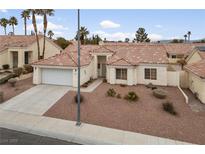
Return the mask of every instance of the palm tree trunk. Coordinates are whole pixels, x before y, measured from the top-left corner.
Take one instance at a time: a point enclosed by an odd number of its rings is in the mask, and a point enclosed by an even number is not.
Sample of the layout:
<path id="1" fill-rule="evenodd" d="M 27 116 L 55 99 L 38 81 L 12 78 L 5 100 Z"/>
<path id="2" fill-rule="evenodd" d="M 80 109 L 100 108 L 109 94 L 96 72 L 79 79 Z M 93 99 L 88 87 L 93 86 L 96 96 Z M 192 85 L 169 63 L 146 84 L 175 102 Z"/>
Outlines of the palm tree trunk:
<path id="1" fill-rule="evenodd" d="M 42 57 L 44 60 L 45 48 L 45 41 L 46 37 L 47 25 L 47 17 L 45 13 L 44 15 L 44 35 L 43 46 L 43 50 Z"/>
<path id="2" fill-rule="evenodd" d="M 4 27 L 5 36 L 6 35 L 7 35 L 6 31 L 6 27 Z"/>
<path id="3" fill-rule="evenodd" d="M 14 25 L 12 25 L 13 33 L 14 36 Z"/>
<path id="4" fill-rule="evenodd" d="M 40 53 L 40 48 L 38 35 L 36 22 L 35 13 L 36 12 L 32 11 L 32 21 L 35 33 L 37 43 L 38 55 L 38 60 L 42 59 L 41 58 Z"/>
<path id="5" fill-rule="evenodd" d="M 26 18 L 24 18 L 24 22 L 25 30 L 25 35 L 27 35 L 27 25 Z"/>

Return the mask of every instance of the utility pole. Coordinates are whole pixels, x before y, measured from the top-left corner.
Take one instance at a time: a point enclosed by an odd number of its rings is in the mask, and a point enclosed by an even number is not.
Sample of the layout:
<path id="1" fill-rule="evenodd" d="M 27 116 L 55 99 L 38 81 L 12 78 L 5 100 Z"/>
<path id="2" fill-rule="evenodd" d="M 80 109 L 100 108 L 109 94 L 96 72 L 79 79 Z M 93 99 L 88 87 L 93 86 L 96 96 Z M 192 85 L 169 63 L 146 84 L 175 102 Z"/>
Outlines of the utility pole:
<path id="1" fill-rule="evenodd" d="M 81 125 L 80 116 L 80 11 L 78 8 L 78 35 L 77 33 L 78 41 L 78 85 L 77 98 L 78 102 L 77 100 L 77 121 L 76 125 L 79 126 Z"/>

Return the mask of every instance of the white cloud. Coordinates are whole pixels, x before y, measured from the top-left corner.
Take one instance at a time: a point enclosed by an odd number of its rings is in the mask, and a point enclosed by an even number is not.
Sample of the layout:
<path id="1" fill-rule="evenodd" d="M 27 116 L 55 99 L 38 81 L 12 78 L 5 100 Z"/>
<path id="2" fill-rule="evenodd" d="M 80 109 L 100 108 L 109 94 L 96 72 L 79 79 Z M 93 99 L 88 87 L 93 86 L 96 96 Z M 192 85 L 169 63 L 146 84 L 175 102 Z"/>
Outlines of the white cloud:
<path id="1" fill-rule="evenodd" d="M 59 30 L 57 31 L 62 30 L 68 30 L 68 28 L 63 26 L 64 25 L 55 24 L 51 22 L 48 22 L 48 26 L 47 29 L 50 30 Z M 41 22 L 37 24 L 38 31 L 41 31 L 42 33 L 43 29 L 43 22 Z M 33 30 L 33 25 L 31 24 L 29 25 L 28 26 L 28 30 L 31 30 L 29 31 Z"/>
<path id="2" fill-rule="evenodd" d="M 7 13 L 9 11 L 5 9 L 0 9 L 0 12 L 5 13 Z"/>
<path id="3" fill-rule="evenodd" d="M 153 34 L 148 34 L 148 36 L 151 40 L 152 41 L 158 41 L 163 39 L 163 36 L 162 35 L 151 33 Z"/>
<path id="4" fill-rule="evenodd" d="M 63 33 L 64 32 L 58 31 L 53 31 L 54 35 L 62 35 Z"/>
<path id="5" fill-rule="evenodd" d="M 106 38 L 107 40 L 116 41 L 122 40 L 123 41 L 126 39 L 124 38 L 128 38 L 133 39 L 135 35 L 133 34 L 135 33 L 129 33 L 119 32 L 113 33 L 109 33 L 102 31 L 96 31 L 91 33 L 96 35 L 97 33 L 102 39 Z"/>
<path id="6" fill-rule="evenodd" d="M 167 38 L 172 40 L 175 39 L 182 39 L 178 36 L 174 36 L 169 38 Z"/>
<path id="7" fill-rule="evenodd" d="M 107 20 L 102 20 L 104 21 L 100 22 L 100 26 L 105 29 L 108 28 L 116 28 L 120 27 L 120 24 L 114 23 L 113 21 Z"/>
<path id="8" fill-rule="evenodd" d="M 155 25 L 156 28 L 163 28 L 163 26 L 159 24 Z"/>
<path id="9" fill-rule="evenodd" d="M 118 40 L 124 41 L 126 37 L 127 38 L 130 38 L 128 39 L 133 40 L 135 37 L 135 33 L 123 32 L 109 33 L 102 31 L 94 31 L 96 32 L 92 32 L 91 35 L 94 34 L 96 35 L 97 33 L 102 39 L 106 38 L 107 40 L 114 41 L 120 41 Z M 159 34 L 150 33 L 152 34 L 148 34 L 148 37 L 152 40 L 150 41 L 155 41 L 162 40 L 163 38 L 163 36 Z"/>

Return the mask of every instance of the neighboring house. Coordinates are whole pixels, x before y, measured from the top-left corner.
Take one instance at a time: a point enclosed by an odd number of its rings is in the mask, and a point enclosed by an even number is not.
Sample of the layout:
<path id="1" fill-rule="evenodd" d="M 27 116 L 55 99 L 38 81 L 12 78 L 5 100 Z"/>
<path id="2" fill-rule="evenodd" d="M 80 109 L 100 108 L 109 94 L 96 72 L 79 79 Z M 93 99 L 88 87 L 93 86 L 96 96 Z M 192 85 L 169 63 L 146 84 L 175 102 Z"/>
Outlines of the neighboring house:
<path id="1" fill-rule="evenodd" d="M 33 62 L 38 60 L 38 54 L 36 38 L 37 37 L 29 35 L 27 36 L 21 35 L 7 36 L 3 35 L 5 36 L 0 36 L 0 68 L 2 68 L 2 65 L 7 64 L 9 64 L 11 69 L 12 68 L 21 67 L 25 64 L 29 64 Z M 63 50 L 51 40 L 47 38 L 46 37 L 46 41 L 45 58 L 46 58 L 50 57 L 61 52 Z M 39 35 L 40 50 L 42 54 L 43 42 L 43 36 L 41 35 Z"/>
<path id="2" fill-rule="evenodd" d="M 197 47 L 189 56 L 186 60 L 187 60 L 187 64 L 184 68 L 185 70 L 185 74 L 186 78 L 183 80 L 186 80 L 187 86 L 196 96 L 197 97 L 201 100 L 202 103 L 205 103 L 205 47 Z"/>
<path id="3" fill-rule="evenodd" d="M 108 83 L 113 84 L 124 84 L 128 85 L 145 84 L 152 83 L 156 85 L 168 86 L 178 86 L 180 78 L 181 64 L 171 59 L 176 59 L 174 54 L 182 56 L 177 59 L 183 59 L 193 50 L 194 46 L 198 46 L 200 44 L 155 44 L 147 43 L 149 44 L 133 43 L 103 43 L 99 45 L 81 45 L 81 85 L 86 82 L 92 78 L 106 78 Z M 60 54 L 54 56 L 47 59 L 38 61 L 33 64 L 34 69 L 33 84 L 47 84 L 66 85 L 70 86 L 77 87 L 77 45 L 70 45 Z M 183 48 L 183 51 L 179 50 Z"/>

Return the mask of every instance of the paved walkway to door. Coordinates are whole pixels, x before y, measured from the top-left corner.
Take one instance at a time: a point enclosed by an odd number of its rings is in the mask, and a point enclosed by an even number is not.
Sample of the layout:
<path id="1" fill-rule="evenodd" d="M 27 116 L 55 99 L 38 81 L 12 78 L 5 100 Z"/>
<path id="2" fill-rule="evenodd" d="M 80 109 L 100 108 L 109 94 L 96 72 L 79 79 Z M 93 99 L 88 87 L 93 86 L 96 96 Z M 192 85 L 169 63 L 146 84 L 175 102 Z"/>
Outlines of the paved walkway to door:
<path id="1" fill-rule="evenodd" d="M 15 97 L 14 97 L 0 105 L 0 108 L 3 109 L 13 111 L 26 113 L 38 115 L 42 115 L 66 93 L 69 91 L 70 87 L 63 86 L 47 85 L 38 85 L 20 94 Z"/>

